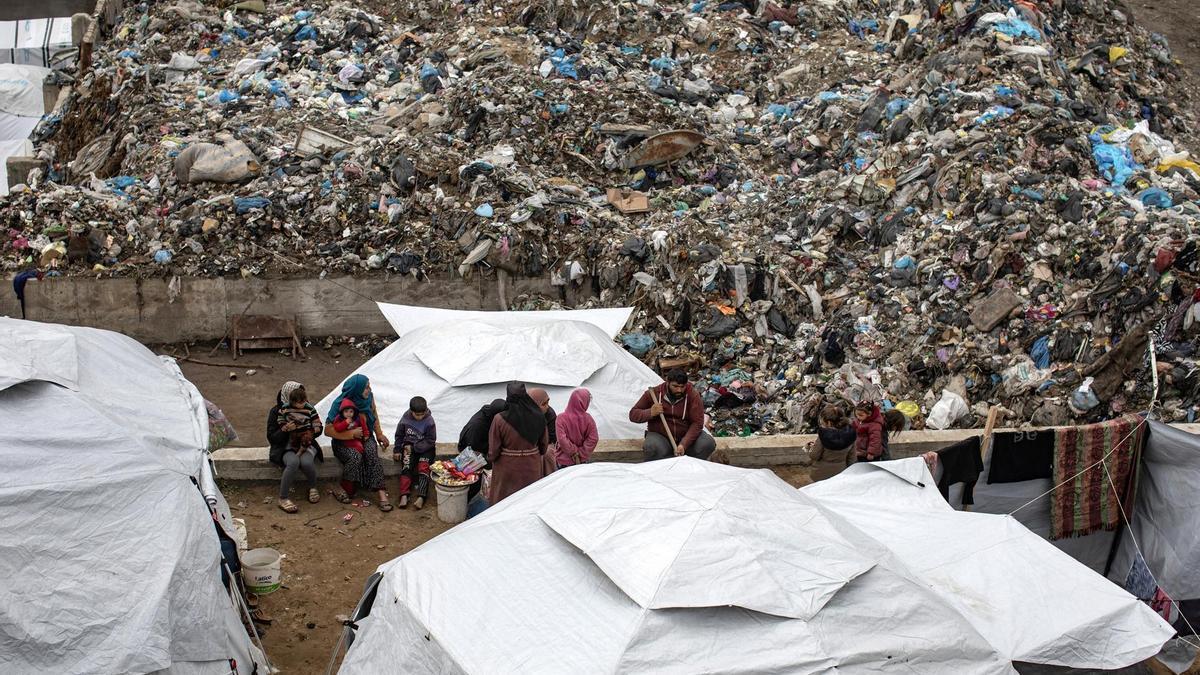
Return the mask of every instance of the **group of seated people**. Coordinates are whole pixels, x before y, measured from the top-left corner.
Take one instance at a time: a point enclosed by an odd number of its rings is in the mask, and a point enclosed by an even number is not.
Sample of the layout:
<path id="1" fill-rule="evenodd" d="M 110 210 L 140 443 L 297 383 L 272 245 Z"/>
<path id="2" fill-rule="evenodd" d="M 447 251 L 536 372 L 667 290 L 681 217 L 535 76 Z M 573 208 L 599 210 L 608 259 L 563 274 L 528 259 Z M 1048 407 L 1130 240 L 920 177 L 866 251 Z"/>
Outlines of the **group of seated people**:
<path id="1" fill-rule="evenodd" d="M 358 374 L 347 379 L 323 423 L 310 403 L 304 386 L 297 382 L 285 382 L 267 418 L 267 436 L 270 443 L 270 461 L 283 469 L 278 498 L 279 508 L 291 514 L 300 510 L 290 498 L 291 487 L 301 472 L 307 480 L 309 503 L 320 502 L 316 464 L 325 460 L 316 438 L 323 434 L 331 439 L 331 450 L 343 468 L 339 489 L 332 494 L 339 502 L 349 503 L 361 493 L 376 492 L 380 510 L 387 512 L 394 508 L 386 489 L 383 463 L 379 453 L 393 445 L 384 433 L 368 377 Z M 486 491 L 480 480 L 471 486 L 472 514 L 499 502 L 557 469 L 588 462 L 599 441 L 596 423 L 588 411 L 593 396 L 586 388 L 573 391 L 564 413 L 556 413 L 545 390 L 514 381 L 507 386 L 506 397 L 483 405 L 459 432 L 458 450 L 471 448 L 486 458 L 490 477 Z M 703 400 L 682 370 L 671 370 L 662 384 L 646 390 L 629 411 L 629 421 L 647 426 L 642 447 L 645 462 L 683 455 L 729 463 L 707 428 Z M 851 421 L 838 405 L 823 408 L 815 451 L 818 459 L 829 451 L 846 451 L 846 462 L 888 460 L 888 433 L 903 428 L 904 416 L 896 411 L 882 412 L 876 403 L 858 403 Z M 396 428 L 393 460 L 400 464 L 398 507 L 421 509 L 427 501 L 437 441 L 436 423 L 425 398 L 414 396 Z"/>

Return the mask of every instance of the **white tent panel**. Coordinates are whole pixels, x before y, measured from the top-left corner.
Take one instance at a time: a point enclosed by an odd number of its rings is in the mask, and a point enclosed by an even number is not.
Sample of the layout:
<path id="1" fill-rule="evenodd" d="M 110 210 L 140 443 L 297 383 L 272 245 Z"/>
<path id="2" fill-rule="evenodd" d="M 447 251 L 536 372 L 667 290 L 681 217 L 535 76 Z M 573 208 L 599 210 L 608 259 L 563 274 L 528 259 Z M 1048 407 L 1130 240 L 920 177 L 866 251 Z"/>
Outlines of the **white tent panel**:
<path id="1" fill-rule="evenodd" d="M 603 330 L 611 340 L 622 330 L 632 312 L 633 308 L 617 308 L 574 310 L 516 311 L 512 312 L 452 310 L 427 307 L 399 305 L 386 303 L 377 303 L 380 310 L 399 336 L 403 337 L 413 330 L 440 323 L 482 320 L 501 327 L 524 328 L 534 324 L 553 323 L 561 321 L 578 321 L 592 324 Z"/>
<path id="2" fill-rule="evenodd" d="M 14 64 L 45 67 L 49 66 L 56 53 L 73 48 L 71 21 L 69 17 L 26 19 L 14 21 L 0 21 L 0 64 Z"/>
<path id="3" fill-rule="evenodd" d="M 554 473 L 478 516 L 384 566 L 376 600 L 342 666 L 342 673 L 697 673 L 1012 673 L 1015 658 L 1088 667 L 1123 667 L 1154 654 L 1172 631 L 1145 607 L 1037 538 L 1010 532 L 985 542 L 968 531 L 989 526 L 934 502 L 925 492 L 941 500 L 926 472 L 900 462 L 893 473 L 866 466 L 822 484 L 825 490 L 794 491 L 772 474 L 680 458 L 640 465 L 590 464 Z M 943 565 L 962 559 L 983 571 L 968 574 L 963 601 L 949 601 L 950 589 L 938 570 L 939 554 Z M 807 620 L 748 609 L 764 600 L 754 584 L 780 591 L 785 603 L 800 602 Z M 915 552 L 931 529 L 942 529 L 950 551 Z M 867 528 L 859 512 L 883 516 L 896 508 L 906 514 Z M 1018 582 L 1046 592 L 1004 599 Z M 680 557 L 706 563 L 676 567 L 664 550 L 673 548 Z M 464 575 L 487 595 L 464 597 Z M 901 478 L 915 474 L 928 481 L 925 489 Z M 766 550 L 787 551 L 788 555 L 758 555 Z M 729 566 L 719 561 L 721 554 L 737 561 Z M 937 524 L 921 526 L 928 514 Z M 661 516 L 674 508 L 674 520 Z"/>
<path id="4" fill-rule="evenodd" d="M 73 334 L 50 325 L 22 322 L 2 321 L 0 325 L 0 390 L 27 381 L 46 381 L 74 390 L 78 390 L 76 341 Z"/>
<path id="5" fill-rule="evenodd" d="M 834 478 L 807 486 L 801 490 L 892 551 L 898 559 L 1011 660 L 1076 667 L 1111 668 L 1152 657 L 1174 631 L 1143 603 L 1086 568 L 1009 516 L 956 512 L 942 499 L 921 458 L 852 466 Z M 920 481 L 899 481 L 889 465 L 902 465 L 922 471 Z"/>
<path id="6" fill-rule="evenodd" d="M 1152 571 L 1159 586 L 1171 597 L 1177 600 L 1200 598 L 1200 472 L 1200 437 L 1155 421 L 1151 421 L 1133 509 L 1131 530 L 1141 548 L 1148 569 Z M 1126 531 L 1114 562 L 1110 577 L 1122 585 L 1133 562 L 1136 550 Z"/>
<path id="7" fill-rule="evenodd" d="M 19 374 L 8 373 L 9 384 L 0 396 L 0 502 L 0 632 L 0 672 L 113 673 L 229 673 L 229 658 L 238 659 L 240 674 L 254 669 L 250 645 L 220 578 L 220 549 L 209 508 L 192 479 L 199 477 L 207 441 L 207 416 L 198 393 L 174 366 L 127 337 L 106 331 L 0 319 L 0 352 L 23 355 L 45 344 L 49 350 Z M 49 380 L 67 380 L 72 389 Z"/>
<path id="8" fill-rule="evenodd" d="M 507 319 L 500 323 L 469 318 L 441 323 L 423 323 L 423 330 L 411 331 L 354 371 L 369 377 L 385 433 L 391 434 L 413 396 L 425 397 L 436 420 L 440 442 L 455 442 L 462 427 L 483 404 L 505 396 L 506 382 L 516 380 L 546 389 L 556 410 L 564 410 L 571 392 L 578 386 L 588 388 L 593 395 L 589 413 L 595 418 L 601 439 L 640 439 L 645 427 L 628 421 L 628 411 L 646 389 L 662 381 L 653 371 L 616 344 L 592 322 L 558 319 L 548 322 L 534 315 L 541 312 L 512 312 L 527 315 L 521 320 Z M 340 384 L 315 406 L 324 420 L 341 388 Z M 446 310 L 435 310 L 438 316 L 446 317 Z M 463 312 L 467 315 L 501 313 Z M 453 382 L 470 383 L 456 387 Z"/>

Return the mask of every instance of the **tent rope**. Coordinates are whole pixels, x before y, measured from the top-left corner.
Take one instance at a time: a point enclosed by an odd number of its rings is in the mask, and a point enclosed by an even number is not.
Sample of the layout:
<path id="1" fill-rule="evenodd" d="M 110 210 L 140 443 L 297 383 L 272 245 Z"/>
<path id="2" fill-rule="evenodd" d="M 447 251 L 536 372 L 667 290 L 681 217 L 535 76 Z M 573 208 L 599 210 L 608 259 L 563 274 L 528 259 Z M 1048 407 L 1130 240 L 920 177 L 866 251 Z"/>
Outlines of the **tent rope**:
<path id="1" fill-rule="evenodd" d="M 1196 630 L 1182 610 L 1179 604 L 1173 597 L 1168 597 L 1173 608 L 1183 620 L 1185 624 L 1192 633 L 1189 637 L 1179 636 L 1178 639 L 1192 647 L 1200 649 L 1200 644 L 1188 638 L 1193 638 L 1197 636 Z M 1133 531 L 1132 522 L 1129 518 L 1120 500 L 1115 500 L 1125 522 L 1130 524 L 1126 531 L 1138 555 L 1145 562 L 1145 557 Z M 1105 476 L 1115 492 L 1116 487 L 1108 467 L 1104 465 Z M 1161 588 L 1153 572 L 1146 564 L 1146 569 L 1149 573 L 1156 586 Z"/>

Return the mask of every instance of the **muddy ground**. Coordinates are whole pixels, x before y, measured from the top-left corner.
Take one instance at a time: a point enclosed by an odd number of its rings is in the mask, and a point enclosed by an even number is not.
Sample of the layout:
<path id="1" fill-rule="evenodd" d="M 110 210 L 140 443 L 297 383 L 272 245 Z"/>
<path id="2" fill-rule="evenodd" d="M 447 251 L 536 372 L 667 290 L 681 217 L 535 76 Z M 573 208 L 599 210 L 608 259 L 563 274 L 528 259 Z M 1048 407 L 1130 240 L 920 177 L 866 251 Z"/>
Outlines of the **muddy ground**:
<path id="1" fill-rule="evenodd" d="M 314 404 L 343 382 L 353 371 L 370 357 L 369 352 L 350 345 L 339 345 L 326 350 L 318 343 L 306 348 L 307 359 L 294 360 L 281 351 L 262 350 L 247 352 L 236 361 L 224 347 L 210 356 L 214 343 L 191 344 L 185 349 L 193 361 L 178 361 L 186 377 L 197 386 L 203 396 L 221 408 L 239 433 L 239 440 L 232 445 L 246 447 L 264 447 L 268 444 L 265 435 L 266 417 L 283 383 L 291 379 L 305 384 L 311 400 Z M 154 346 L 155 353 L 176 356 L 185 354 L 184 345 Z M 204 365 L 218 362 L 224 365 Z"/>
<path id="2" fill-rule="evenodd" d="M 436 516 L 436 496 L 421 512 L 410 509 L 382 513 L 375 504 L 347 506 L 337 503 L 328 493 L 333 484 L 322 485 L 324 495 L 318 505 L 300 501 L 300 513 L 290 515 L 278 510 L 275 500 L 277 483 L 223 483 L 221 487 L 235 517 L 246 520 L 250 548 L 273 547 L 285 556 L 282 566 L 284 588 L 261 599 L 261 606 L 272 620 L 263 642 L 272 663 L 285 675 L 323 673 L 341 633 L 338 615 L 349 615 L 360 598 L 365 580 L 379 565 L 401 555 L 448 529 Z M 812 483 L 812 476 L 832 475 L 841 467 L 834 461 L 814 467 L 776 467 L 776 473 L 796 487 Z M 347 514 L 353 515 L 348 524 L 343 520 Z M 394 478 L 388 485 L 395 492 Z"/>

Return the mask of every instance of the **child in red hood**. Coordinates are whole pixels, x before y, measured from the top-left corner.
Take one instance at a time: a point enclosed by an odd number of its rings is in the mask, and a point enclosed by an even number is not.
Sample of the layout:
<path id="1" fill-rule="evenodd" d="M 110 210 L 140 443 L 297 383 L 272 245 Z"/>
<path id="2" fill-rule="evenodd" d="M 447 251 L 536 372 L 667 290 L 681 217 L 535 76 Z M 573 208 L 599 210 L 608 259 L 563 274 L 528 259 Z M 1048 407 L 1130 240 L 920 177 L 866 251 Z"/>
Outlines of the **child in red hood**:
<path id="1" fill-rule="evenodd" d="M 368 435 L 369 431 L 363 418 L 352 400 L 344 398 L 340 406 L 340 415 L 333 423 L 334 429 L 338 432 L 350 431 L 356 428 L 362 428 L 363 434 L 357 439 L 340 441 L 343 445 L 361 454 L 365 453 L 365 448 L 362 439 Z"/>
<path id="2" fill-rule="evenodd" d="M 891 459 L 888 450 L 888 440 L 885 419 L 877 404 L 865 400 L 855 406 L 855 420 L 853 424 L 856 434 L 855 450 L 858 461 L 875 461 Z"/>

